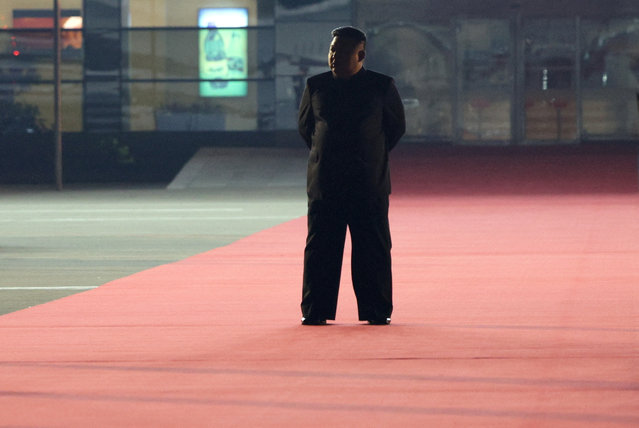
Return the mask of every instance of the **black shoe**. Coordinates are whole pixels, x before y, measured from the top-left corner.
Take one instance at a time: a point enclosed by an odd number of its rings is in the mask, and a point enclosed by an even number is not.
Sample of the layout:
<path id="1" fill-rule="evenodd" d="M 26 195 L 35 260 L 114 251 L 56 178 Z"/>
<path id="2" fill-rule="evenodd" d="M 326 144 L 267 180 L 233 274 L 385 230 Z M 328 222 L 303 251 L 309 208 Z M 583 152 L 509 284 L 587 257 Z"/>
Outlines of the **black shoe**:
<path id="1" fill-rule="evenodd" d="M 301 321 L 302 325 L 325 325 L 327 324 L 326 319 L 318 319 L 308 318 L 302 317 Z"/>
<path id="2" fill-rule="evenodd" d="M 391 322 L 391 318 L 381 318 L 377 319 L 373 319 L 367 321 L 371 325 L 389 325 Z"/>

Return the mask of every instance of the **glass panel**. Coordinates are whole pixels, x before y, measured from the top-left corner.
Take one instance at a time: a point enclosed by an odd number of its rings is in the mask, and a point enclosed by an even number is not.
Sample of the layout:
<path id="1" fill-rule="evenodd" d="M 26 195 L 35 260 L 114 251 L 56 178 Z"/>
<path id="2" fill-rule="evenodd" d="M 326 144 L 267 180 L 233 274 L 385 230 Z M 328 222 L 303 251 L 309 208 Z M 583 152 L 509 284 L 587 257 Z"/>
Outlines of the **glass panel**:
<path id="1" fill-rule="evenodd" d="M 0 28 L 6 29 L 15 28 L 49 28 L 53 27 L 53 1 L 49 0 L 3 0 L 0 3 Z M 83 0 L 60 0 L 59 4 L 63 18 L 62 22 L 65 23 L 68 17 L 72 16 L 77 17 L 81 16 L 81 9 Z"/>
<path id="2" fill-rule="evenodd" d="M 349 23 L 343 21 L 334 21 L 330 22 L 310 22 L 298 23 L 294 22 L 278 23 L 276 34 L 276 70 L 277 82 L 276 86 L 277 112 L 277 129 L 297 129 L 297 114 L 300 101 L 305 85 L 306 79 L 312 75 L 328 71 L 327 56 L 331 38 L 330 33 L 335 28 Z"/>
<path id="3" fill-rule="evenodd" d="M 276 20 L 281 21 L 339 21 L 344 20 L 350 22 L 352 10 L 351 1 L 321 0 L 277 0 L 276 5 Z"/>
<path id="4" fill-rule="evenodd" d="M 262 129 L 270 129 L 273 125 L 274 85 L 273 81 L 249 81 L 246 97 L 219 98 L 199 96 L 199 82 L 185 82 L 181 83 L 171 82 L 136 82 L 126 85 L 131 105 L 124 107 L 125 122 L 128 123 L 128 129 L 132 131 L 246 131 Z"/>
<path id="5" fill-rule="evenodd" d="M 511 113 L 513 82 L 513 64 L 510 27 L 508 21 L 494 20 L 465 20 L 459 22 L 457 38 L 458 50 L 459 84 L 458 107 L 460 138 L 462 142 L 475 142 L 490 141 L 505 142 L 511 139 Z"/>
<path id="6" fill-rule="evenodd" d="M 82 30 L 63 30 L 61 34 L 63 40 L 61 58 L 62 56 L 61 69 L 61 77 L 63 81 L 72 80 L 81 80 L 83 77 L 83 64 L 84 44 Z"/>
<path id="7" fill-rule="evenodd" d="M 200 0 L 180 1 L 158 0 L 133 0 L 123 3 L 122 12 L 123 27 L 197 27 L 198 12 L 202 9 L 211 8 L 242 8 L 248 10 L 249 26 L 272 25 L 273 21 L 274 0 Z M 216 25 L 220 28 L 224 25 Z"/>
<path id="8" fill-rule="evenodd" d="M 53 80 L 53 34 L 50 30 L 18 31 L 0 31 L 0 81 L 32 82 Z M 61 70 L 61 75 L 64 80 L 77 80 L 82 78 L 82 45 L 81 30 L 62 31 L 63 44 Z"/>
<path id="9" fill-rule="evenodd" d="M 52 129 L 53 119 L 53 84 L 22 84 L 0 83 L 0 134 L 16 132 L 19 133 L 34 133 Z"/>
<path id="10" fill-rule="evenodd" d="M 83 1 L 85 0 L 59 0 L 59 5 L 62 10 L 67 9 L 75 9 L 80 10 L 83 5 Z M 48 6 L 52 3 L 51 2 L 46 0 L 44 0 L 44 4 Z M 15 1 L 22 1 L 20 0 L 12 0 Z"/>
<path id="11" fill-rule="evenodd" d="M 81 132 L 83 129 L 83 116 L 82 112 L 83 104 L 83 85 L 80 83 L 63 83 L 61 87 L 61 96 L 62 110 L 61 114 L 62 118 L 62 132 Z"/>
<path id="12" fill-rule="evenodd" d="M 84 73 L 86 77 L 93 77 L 99 79 L 119 77 L 122 62 L 121 37 L 119 30 L 91 30 L 87 29 L 84 34 L 86 50 L 84 54 Z"/>
<path id="13" fill-rule="evenodd" d="M 394 77 L 405 106 L 407 125 L 407 135 L 450 140 L 452 136 L 452 107 L 451 100 L 452 90 L 451 86 L 452 66 L 452 36 L 449 28 L 444 26 L 424 26 L 415 24 L 399 23 L 397 24 L 385 25 L 368 30 L 369 41 L 367 49 L 367 67 L 390 75 Z"/>
<path id="14" fill-rule="evenodd" d="M 525 72 L 524 95 L 525 119 L 525 139 L 531 141 L 574 141 L 577 137 L 576 70 L 575 66 L 576 50 L 576 26 L 574 20 L 544 20 L 526 21 L 523 29 L 525 48 L 524 52 Z"/>
<path id="15" fill-rule="evenodd" d="M 0 31 L 0 81 L 37 81 L 53 79 L 53 33 L 49 30 L 19 31 Z"/>
<path id="16" fill-rule="evenodd" d="M 124 75 L 132 79 L 197 79 L 206 77 L 200 75 L 200 61 L 207 61 L 206 49 L 212 49 L 206 41 L 208 30 L 190 29 L 146 29 L 144 30 L 128 30 L 123 35 Z M 228 43 L 219 49 L 218 53 L 208 55 L 210 60 L 203 66 L 219 70 L 219 78 L 262 78 L 274 75 L 274 28 L 243 28 L 241 29 L 232 29 L 228 39 L 220 39 L 220 43 Z M 245 41 L 241 49 L 234 49 L 233 44 L 241 39 Z M 242 55 L 231 55 L 232 50 L 241 50 Z"/>
<path id="17" fill-rule="evenodd" d="M 639 90 L 639 19 L 630 19 L 626 20 L 616 20 L 605 23 L 583 22 L 582 27 L 582 44 L 583 48 L 582 61 L 582 122 L 584 138 L 628 139 L 639 137 L 639 112 L 636 95 Z"/>

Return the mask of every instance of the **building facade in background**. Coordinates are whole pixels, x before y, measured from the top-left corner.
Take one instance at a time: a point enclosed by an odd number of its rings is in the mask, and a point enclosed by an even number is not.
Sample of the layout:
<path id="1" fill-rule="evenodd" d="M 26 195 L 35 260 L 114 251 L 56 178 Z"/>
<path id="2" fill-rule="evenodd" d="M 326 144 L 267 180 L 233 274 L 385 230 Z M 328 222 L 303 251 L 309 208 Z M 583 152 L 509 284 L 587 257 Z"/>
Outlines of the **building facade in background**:
<path id="1" fill-rule="evenodd" d="M 589 141 L 623 141 L 639 139 L 639 112 L 636 104 L 639 87 L 639 2 L 627 0 L 518 1 L 512 0 L 396 0 L 60 0 L 62 15 L 62 83 L 63 125 L 64 133 L 216 132 L 267 134 L 295 130 L 297 108 L 306 77 L 326 70 L 326 49 L 333 27 L 356 24 L 369 34 L 367 67 L 395 76 L 407 112 L 407 137 L 416 141 L 479 145 L 556 144 Z M 15 135 L 53 128 L 53 27 L 52 0 L 3 0 L 0 9 L 0 135 Z"/>

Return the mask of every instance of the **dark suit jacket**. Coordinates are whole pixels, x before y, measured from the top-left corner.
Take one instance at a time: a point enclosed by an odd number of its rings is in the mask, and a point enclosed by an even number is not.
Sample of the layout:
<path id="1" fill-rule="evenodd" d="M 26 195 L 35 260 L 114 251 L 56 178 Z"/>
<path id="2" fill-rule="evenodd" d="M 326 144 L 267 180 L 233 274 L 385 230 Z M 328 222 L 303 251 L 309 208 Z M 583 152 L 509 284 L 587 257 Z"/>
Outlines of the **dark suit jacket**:
<path id="1" fill-rule="evenodd" d="M 335 79 L 330 71 L 309 78 L 302 97 L 298 119 L 299 131 L 310 149 L 307 177 L 307 192 L 310 200 L 357 196 L 365 197 L 388 196 L 391 189 L 388 162 L 388 153 L 398 142 L 405 131 L 405 119 L 403 106 L 392 77 L 363 69 L 347 81 Z"/>

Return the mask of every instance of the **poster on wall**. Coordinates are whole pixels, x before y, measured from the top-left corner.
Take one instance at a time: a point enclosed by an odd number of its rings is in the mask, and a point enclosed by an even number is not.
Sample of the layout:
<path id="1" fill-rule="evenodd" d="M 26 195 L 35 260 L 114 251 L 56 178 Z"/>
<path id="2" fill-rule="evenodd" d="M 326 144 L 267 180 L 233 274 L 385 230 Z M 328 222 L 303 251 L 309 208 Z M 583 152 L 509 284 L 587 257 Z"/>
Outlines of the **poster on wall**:
<path id="1" fill-rule="evenodd" d="M 200 82 L 200 97 L 241 97 L 247 95 L 247 82 L 242 79 L 247 79 L 247 40 L 248 8 L 207 8 L 199 10 L 198 20 L 199 32 L 199 79 L 212 79 L 212 80 Z"/>

